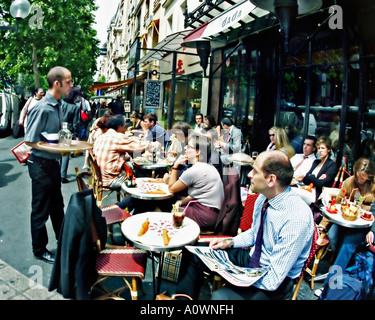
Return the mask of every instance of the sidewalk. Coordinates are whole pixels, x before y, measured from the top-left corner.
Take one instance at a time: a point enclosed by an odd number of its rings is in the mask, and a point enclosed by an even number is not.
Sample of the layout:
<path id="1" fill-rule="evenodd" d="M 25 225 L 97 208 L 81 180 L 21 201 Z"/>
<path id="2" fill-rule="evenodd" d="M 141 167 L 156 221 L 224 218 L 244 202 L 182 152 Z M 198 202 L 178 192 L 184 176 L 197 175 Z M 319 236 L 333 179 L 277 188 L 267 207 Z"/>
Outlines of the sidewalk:
<path id="1" fill-rule="evenodd" d="M 49 292 L 48 289 L 43 286 L 38 284 L 28 277 L 24 275 L 0 259 L 0 300 L 65 300 L 61 295 L 55 292 Z"/>

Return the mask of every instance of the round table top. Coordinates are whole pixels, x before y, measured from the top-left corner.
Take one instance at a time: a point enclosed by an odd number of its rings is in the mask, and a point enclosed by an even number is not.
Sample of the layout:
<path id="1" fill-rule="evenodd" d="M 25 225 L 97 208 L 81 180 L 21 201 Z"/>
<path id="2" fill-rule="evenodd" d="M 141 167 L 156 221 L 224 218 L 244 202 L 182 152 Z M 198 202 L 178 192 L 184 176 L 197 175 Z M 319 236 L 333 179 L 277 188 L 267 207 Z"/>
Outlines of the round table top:
<path id="1" fill-rule="evenodd" d="M 338 212 L 333 214 L 327 211 L 327 207 L 325 206 L 321 208 L 323 215 L 329 219 L 332 222 L 341 226 L 351 228 L 365 228 L 369 227 L 373 224 L 374 218 L 372 221 L 364 220 L 359 214 L 356 220 L 352 221 L 347 220 L 342 217 L 341 206 L 341 205 L 336 204 L 336 206 L 338 210 Z"/>
<path id="2" fill-rule="evenodd" d="M 132 197 L 139 199 L 148 200 L 164 200 L 173 197 L 173 193 L 169 192 L 168 185 L 161 181 L 163 179 L 155 179 L 148 177 L 143 177 L 141 178 L 136 178 L 136 187 L 128 187 L 125 182 L 122 185 L 122 190 Z"/>
<path id="3" fill-rule="evenodd" d="M 85 141 L 75 140 L 73 140 L 70 146 L 65 146 L 57 144 L 50 143 L 42 141 L 41 141 L 36 144 L 46 151 L 58 151 L 63 152 L 82 151 L 87 150 L 92 148 L 93 146 L 94 145 Z"/>
<path id="4" fill-rule="evenodd" d="M 133 242 L 135 246 L 146 250 L 155 251 L 169 251 L 181 249 L 186 245 L 193 244 L 200 235 L 200 229 L 198 224 L 193 220 L 187 217 L 185 217 L 181 228 L 177 229 L 173 227 L 173 214 L 170 212 L 147 212 L 134 215 L 126 219 L 122 224 L 121 228 L 124 235 L 127 239 Z M 149 221 L 149 230 L 143 235 L 138 237 L 138 233 L 147 218 Z M 163 229 L 167 229 L 169 237 L 171 238 L 168 245 L 164 245 L 163 238 Z"/>
<path id="5" fill-rule="evenodd" d="M 251 156 L 250 156 L 245 153 L 235 153 L 237 154 L 233 154 L 228 157 L 228 161 L 244 166 L 253 166 L 254 162 L 254 161 Z"/>

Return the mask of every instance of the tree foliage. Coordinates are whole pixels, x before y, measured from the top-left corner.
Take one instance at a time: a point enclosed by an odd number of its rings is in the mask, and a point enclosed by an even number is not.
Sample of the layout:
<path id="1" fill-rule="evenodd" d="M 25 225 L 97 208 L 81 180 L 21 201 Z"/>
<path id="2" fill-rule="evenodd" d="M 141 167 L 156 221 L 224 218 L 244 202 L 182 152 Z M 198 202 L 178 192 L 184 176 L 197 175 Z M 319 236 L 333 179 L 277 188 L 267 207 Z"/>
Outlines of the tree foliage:
<path id="1" fill-rule="evenodd" d="M 0 44 L 0 78 L 2 87 L 5 80 L 13 85 L 23 85 L 27 88 L 35 87 L 40 76 L 40 84 L 45 87 L 47 86 L 45 78 L 50 68 L 59 65 L 67 68 L 71 71 L 75 87 L 80 85 L 83 91 L 87 91 L 89 86 L 93 83 L 93 78 L 97 69 L 96 60 L 99 54 L 99 41 L 96 37 L 96 32 L 93 27 L 94 21 L 94 13 L 97 8 L 94 0 L 29 0 L 32 5 L 31 11 L 28 17 L 20 22 L 18 34 L 14 32 L 1 30 L 3 39 Z M 16 21 L 9 13 L 9 7 L 13 0 L 0 0 L 0 16 L 2 9 L 3 21 L 13 25 Z"/>

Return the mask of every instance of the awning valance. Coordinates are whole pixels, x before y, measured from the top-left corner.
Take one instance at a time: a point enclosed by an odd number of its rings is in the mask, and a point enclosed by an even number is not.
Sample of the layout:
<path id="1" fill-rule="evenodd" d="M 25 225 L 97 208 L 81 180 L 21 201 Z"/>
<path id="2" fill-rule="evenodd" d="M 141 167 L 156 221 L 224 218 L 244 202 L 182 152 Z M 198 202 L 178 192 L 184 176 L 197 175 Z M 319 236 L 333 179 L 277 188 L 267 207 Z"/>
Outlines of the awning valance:
<path id="1" fill-rule="evenodd" d="M 120 81 L 104 83 L 94 83 L 89 89 L 91 93 L 96 90 L 106 89 L 110 88 L 114 88 L 113 89 L 109 91 L 112 91 L 117 90 L 124 87 L 129 85 L 133 83 L 134 82 L 134 78 L 128 78 L 128 79 Z M 136 77 L 138 81 L 139 80 L 142 80 L 146 78 L 147 74 L 145 73 L 142 74 Z"/>

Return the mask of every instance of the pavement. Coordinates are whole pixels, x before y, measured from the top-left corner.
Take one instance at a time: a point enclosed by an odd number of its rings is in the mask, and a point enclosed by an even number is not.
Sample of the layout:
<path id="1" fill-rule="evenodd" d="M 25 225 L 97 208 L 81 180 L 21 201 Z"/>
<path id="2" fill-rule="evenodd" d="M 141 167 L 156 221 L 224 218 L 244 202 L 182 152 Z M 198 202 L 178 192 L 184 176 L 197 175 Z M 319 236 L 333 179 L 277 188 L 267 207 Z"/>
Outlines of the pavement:
<path id="1" fill-rule="evenodd" d="M 49 292 L 48 287 L 52 269 L 52 265 L 36 259 L 32 254 L 31 245 L 30 220 L 31 204 L 31 181 L 28 174 L 27 166 L 18 162 L 10 149 L 21 142 L 22 138 L 15 139 L 11 136 L 0 139 L 0 193 L 1 197 L 0 222 L 0 300 L 65 300 L 57 291 Z M 69 184 L 62 184 L 62 191 L 66 208 L 72 193 L 77 192 L 78 188 L 75 179 L 75 166 L 82 170 L 84 155 L 70 158 L 68 173 Z M 150 259 L 143 284 L 146 294 L 139 293 L 139 300 L 153 300 L 153 282 L 151 261 Z M 303 282 L 297 300 L 315 300 L 317 299 L 306 278 Z M 49 238 L 49 250 L 55 253 L 57 245 L 50 221 L 47 221 L 47 227 Z M 202 285 L 200 300 L 210 300 L 210 281 L 205 281 Z M 174 294 L 175 283 L 162 280 L 161 291 L 165 291 L 169 294 Z M 328 268 L 328 257 L 322 260 L 318 269 L 318 275 L 325 273 Z M 114 229 L 114 237 L 116 242 L 123 241 L 120 228 Z M 122 296 L 126 299 L 131 299 L 127 290 Z M 316 282 L 315 290 L 322 287 L 322 282 Z M 118 285 L 120 280 L 116 280 L 109 285 Z"/>

